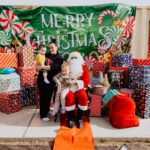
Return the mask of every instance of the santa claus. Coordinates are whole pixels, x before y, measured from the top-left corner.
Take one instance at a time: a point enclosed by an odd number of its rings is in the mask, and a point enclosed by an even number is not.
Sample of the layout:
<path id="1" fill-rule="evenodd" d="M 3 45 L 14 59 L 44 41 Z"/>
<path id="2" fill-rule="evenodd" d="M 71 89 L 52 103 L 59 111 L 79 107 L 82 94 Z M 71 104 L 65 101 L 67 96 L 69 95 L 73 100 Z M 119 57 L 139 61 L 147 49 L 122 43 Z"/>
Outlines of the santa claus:
<path id="1" fill-rule="evenodd" d="M 67 61 L 70 65 L 71 69 L 71 75 L 74 80 L 77 81 L 70 86 L 70 90 L 68 94 L 66 96 L 65 107 L 68 114 L 68 126 L 69 128 L 73 128 L 75 124 L 75 120 L 74 115 L 75 106 L 76 102 L 75 102 L 77 99 L 78 109 L 77 114 L 76 125 L 78 128 L 82 128 L 83 126 L 83 122 L 82 118 L 84 111 L 86 111 L 88 108 L 88 97 L 85 90 L 88 86 L 90 83 L 90 76 L 87 68 L 85 67 L 83 58 L 80 53 L 76 51 L 71 53 L 70 54 Z"/>

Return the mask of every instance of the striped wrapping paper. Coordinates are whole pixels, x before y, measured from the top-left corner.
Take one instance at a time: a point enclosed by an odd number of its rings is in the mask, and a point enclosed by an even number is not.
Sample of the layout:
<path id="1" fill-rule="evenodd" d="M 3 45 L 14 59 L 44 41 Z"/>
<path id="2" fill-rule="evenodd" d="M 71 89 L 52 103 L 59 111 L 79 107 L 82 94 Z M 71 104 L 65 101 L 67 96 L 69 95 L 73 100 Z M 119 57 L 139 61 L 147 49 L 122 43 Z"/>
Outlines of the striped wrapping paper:
<path id="1" fill-rule="evenodd" d="M 112 59 L 112 66 L 117 67 L 127 67 L 131 65 L 132 63 L 132 54 L 113 54 Z"/>
<path id="2" fill-rule="evenodd" d="M 134 82 L 141 81 L 150 81 L 150 66 L 131 66 L 129 69 L 129 88 L 134 88 Z"/>
<path id="3" fill-rule="evenodd" d="M 16 92 L 9 92 L 4 94 L 0 94 L 0 112 L 3 112 L 8 114 L 16 112 L 21 110 L 21 101 L 20 92 L 18 91 L 14 91 Z"/>
<path id="4" fill-rule="evenodd" d="M 34 67 L 35 65 L 35 64 L 34 49 L 30 47 L 25 46 L 21 46 L 16 48 L 16 52 L 18 53 L 19 63 L 19 67 Z"/>
<path id="5" fill-rule="evenodd" d="M 150 66 L 150 59 L 132 59 L 132 65 L 135 66 L 144 66 L 142 65 Z"/>
<path id="6" fill-rule="evenodd" d="M 135 99 L 136 107 L 136 111 L 138 115 L 144 118 L 150 118 L 150 83 L 148 82 L 144 82 L 145 81 L 141 82 L 137 82 L 134 84 L 133 97 L 134 101 Z"/>
<path id="7" fill-rule="evenodd" d="M 0 74 L 0 93 L 10 92 L 18 90 L 20 90 L 20 76 L 16 73 L 13 73 L 9 74 Z"/>
<path id="8" fill-rule="evenodd" d="M 5 68 L 18 68 L 18 58 L 16 53 L 0 53 L 0 69 Z"/>
<path id="9" fill-rule="evenodd" d="M 18 73 L 20 76 L 20 78 L 21 86 L 25 86 L 23 87 L 28 86 L 34 86 L 36 84 L 35 81 L 35 76 L 36 72 L 35 68 L 32 67 L 32 68 L 19 67 L 18 69 Z"/>
<path id="10" fill-rule="evenodd" d="M 36 96 L 37 92 L 37 90 L 35 86 L 30 86 L 28 87 L 22 87 L 21 90 L 21 96 L 22 106 L 26 106 L 35 105 L 36 103 L 37 94 Z"/>

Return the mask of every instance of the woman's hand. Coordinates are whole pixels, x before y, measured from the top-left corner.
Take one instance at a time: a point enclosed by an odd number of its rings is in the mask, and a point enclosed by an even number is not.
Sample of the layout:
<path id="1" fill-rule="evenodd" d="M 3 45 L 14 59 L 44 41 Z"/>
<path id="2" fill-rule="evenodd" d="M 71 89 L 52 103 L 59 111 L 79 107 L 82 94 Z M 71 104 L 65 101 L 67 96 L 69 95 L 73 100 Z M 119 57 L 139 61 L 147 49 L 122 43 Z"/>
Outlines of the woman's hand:
<path id="1" fill-rule="evenodd" d="M 50 66 L 42 66 L 38 65 L 37 67 L 36 65 L 36 69 L 37 71 L 44 70 L 50 70 Z"/>

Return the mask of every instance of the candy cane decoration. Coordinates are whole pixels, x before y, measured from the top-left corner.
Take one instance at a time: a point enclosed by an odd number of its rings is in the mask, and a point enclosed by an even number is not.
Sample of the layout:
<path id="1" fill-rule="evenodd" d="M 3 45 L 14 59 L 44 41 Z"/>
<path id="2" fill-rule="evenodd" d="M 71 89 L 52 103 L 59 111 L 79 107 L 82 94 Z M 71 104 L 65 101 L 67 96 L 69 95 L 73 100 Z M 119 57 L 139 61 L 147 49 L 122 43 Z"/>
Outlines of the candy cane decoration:
<path id="1" fill-rule="evenodd" d="M 3 29 L 7 32 L 11 31 L 13 34 L 17 34 L 21 32 L 21 23 L 19 19 L 14 13 L 13 11 L 9 10 L 3 10 L 1 14 L 0 15 L 0 23 Z"/>
<path id="2" fill-rule="evenodd" d="M 28 34 L 32 34 L 33 32 L 33 28 L 30 24 L 30 23 L 26 21 L 22 21 L 21 23 L 21 27 L 22 31 L 19 33 L 19 37 L 22 39 L 26 39 L 28 36 Z"/>
<path id="3" fill-rule="evenodd" d="M 113 11 L 107 10 L 105 11 L 104 11 L 99 15 L 98 20 L 98 24 L 101 25 L 102 23 L 102 19 L 103 19 L 105 15 L 111 15 L 112 17 L 116 17 L 116 13 Z"/>

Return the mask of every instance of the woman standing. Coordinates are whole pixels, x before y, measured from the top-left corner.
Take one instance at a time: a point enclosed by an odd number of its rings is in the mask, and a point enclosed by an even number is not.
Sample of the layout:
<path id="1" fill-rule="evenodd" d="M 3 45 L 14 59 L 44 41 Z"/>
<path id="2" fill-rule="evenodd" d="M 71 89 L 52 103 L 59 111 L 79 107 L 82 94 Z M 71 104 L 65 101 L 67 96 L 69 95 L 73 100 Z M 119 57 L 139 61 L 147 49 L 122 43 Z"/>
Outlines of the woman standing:
<path id="1" fill-rule="evenodd" d="M 51 120 L 47 117 L 49 110 L 51 99 L 52 96 L 55 90 L 55 82 L 53 81 L 53 77 L 61 71 L 61 66 L 63 62 L 63 58 L 60 55 L 58 51 L 58 48 L 55 41 L 53 40 L 48 46 L 49 50 L 49 54 L 46 55 L 46 59 L 47 57 L 50 63 L 48 65 L 50 66 L 37 66 L 37 70 L 39 71 L 37 82 L 39 90 L 40 96 L 40 116 L 43 121 L 47 121 Z M 43 75 L 43 71 L 41 70 L 47 70 L 48 72 L 48 79 L 50 82 L 50 84 L 45 83 L 44 80 Z"/>

